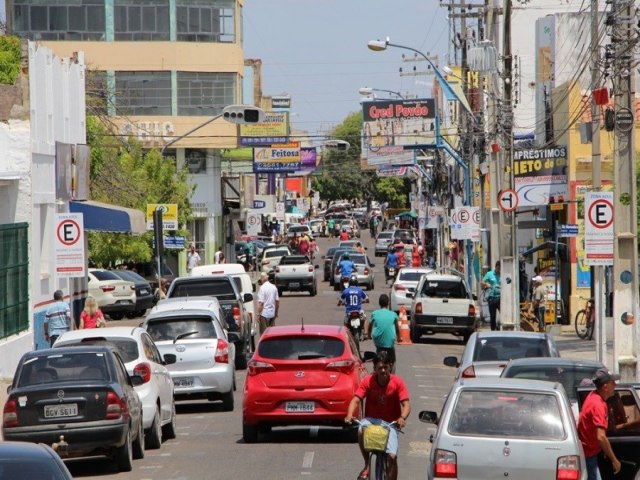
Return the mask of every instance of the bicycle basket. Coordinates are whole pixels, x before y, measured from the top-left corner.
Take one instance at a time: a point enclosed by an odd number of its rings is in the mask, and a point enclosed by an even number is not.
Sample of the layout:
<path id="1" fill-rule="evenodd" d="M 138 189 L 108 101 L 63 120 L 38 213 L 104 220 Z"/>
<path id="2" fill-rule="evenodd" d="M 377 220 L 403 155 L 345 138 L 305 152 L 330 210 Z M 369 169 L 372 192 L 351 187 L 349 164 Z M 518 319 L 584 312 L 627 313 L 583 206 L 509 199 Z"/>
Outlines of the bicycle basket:
<path id="1" fill-rule="evenodd" d="M 390 432 L 389 428 L 382 425 L 368 425 L 363 432 L 363 444 L 366 451 L 374 451 L 385 452 Z"/>

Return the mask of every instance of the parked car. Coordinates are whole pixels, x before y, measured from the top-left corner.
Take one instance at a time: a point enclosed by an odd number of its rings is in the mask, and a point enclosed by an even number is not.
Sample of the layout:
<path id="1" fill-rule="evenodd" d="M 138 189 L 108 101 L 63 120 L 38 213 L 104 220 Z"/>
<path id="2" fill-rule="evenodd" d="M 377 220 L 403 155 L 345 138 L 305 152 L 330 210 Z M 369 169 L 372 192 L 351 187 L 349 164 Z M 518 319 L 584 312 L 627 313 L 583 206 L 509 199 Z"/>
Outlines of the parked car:
<path id="1" fill-rule="evenodd" d="M 386 257 L 388 250 L 389 246 L 393 241 L 393 231 L 386 230 L 379 233 L 376 238 L 375 245 L 375 256 L 381 256 Z"/>
<path id="2" fill-rule="evenodd" d="M 569 400 L 576 423 L 578 420 L 578 410 L 577 389 L 583 379 L 591 379 L 598 369 L 605 366 L 600 362 L 585 360 L 576 360 L 554 357 L 537 357 L 532 358 L 511 359 L 502 372 L 501 377 L 506 378 L 519 378 L 557 382 L 562 384 Z"/>
<path id="3" fill-rule="evenodd" d="M 264 249 L 261 261 L 261 271 L 267 273 L 274 268 L 282 257 L 286 255 L 291 255 L 291 251 L 288 246 L 284 245 L 277 245 L 279 246 L 268 247 Z"/>
<path id="4" fill-rule="evenodd" d="M 89 294 L 95 298 L 101 311 L 109 316 L 112 320 L 119 320 L 123 318 L 125 314 L 136 310 L 136 296 L 135 285 L 133 281 L 124 280 L 111 271 L 102 269 L 88 268 L 88 286 Z"/>
<path id="5" fill-rule="evenodd" d="M 408 314 L 412 308 L 413 299 L 407 297 L 407 293 L 415 293 L 416 288 L 422 276 L 426 274 L 434 273 L 433 269 L 426 267 L 407 267 L 399 270 L 395 280 L 391 287 L 390 304 L 390 309 L 398 313 L 401 306 L 404 306 Z"/>
<path id="6" fill-rule="evenodd" d="M 244 388 L 242 426 L 244 442 L 251 443 L 258 441 L 258 432 L 269 432 L 272 427 L 294 425 L 313 425 L 332 426 L 345 428 L 344 419 L 350 402 L 362 379 L 367 373 L 352 337 L 344 326 L 326 325 L 292 325 L 270 327 L 263 333 L 255 353 L 248 367 Z"/>
<path id="7" fill-rule="evenodd" d="M 236 382 L 234 360 L 236 355 L 235 346 L 238 342 L 238 332 L 227 332 L 224 326 L 224 319 L 219 300 L 211 297 L 177 297 L 162 301 L 148 314 L 142 326 L 148 332 L 163 355 L 171 354 L 176 355 L 178 361 L 168 366 L 174 386 L 174 394 L 177 400 L 197 399 L 205 398 L 210 401 L 221 400 L 223 410 L 232 411 L 234 407 L 234 393 Z"/>
<path id="8" fill-rule="evenodd" d="M 25 441 L 52 445 L 61 457 L 70 458 L 103 455 L 113 458 L 120 471 L 131 471 L 132 459 L 144 457 L 144 437 L 142 414 L 142 405 L 134 387 L 142 384 L 143 380 L 139 375 L 129 376 L 120 356 L 113 347 L 92 346 L 57 348 L 32 351 L 24 354 L 19 363 L 9 390 L 3 414 L 3 439 L 11 441 Z"/>
<path id="9" fill-rule="evenodd" d="M 139 375 L 144 382 L 134 388 L 142 403 L 143 413 L 143 424 L 146 436 L 145 442 L 147 449 L 155 449 L 160 448 L 163 438 L 172 439 L 176 437 L 176 417 L 173 382 L 167 366 L 176 362 L 176 357 L 173 353 L 161 356 L 155 344 L 147 332 L 139 327 L 106 327 L 108 328 L 77 330 L 69 331 L 60 336 L 56 342 L 53 348 L 88 345 L 110 345 L 116 348 L 122 359 L 129 375 Z"/>
<path id="10" fill-rule="evenodd" d="M 559 479 L 586 479 L 586 463 L 574 420 L 563 387 L 557 383 L 519 379 L 486 378 L 482 379 L 469 379 L 454 385 L 439 416 L 434 411 L 423 411 L 418 415 L 421 421 L 437 425 L 435 433 L 431 437 L 431 446 L 427 472 L 427 479 L 448 478 L 482 480 L 494 480 L 500 478 L 512 478 L 520 480 Z"/>
<path id="11" fill-rule="evenodd" d="M 414 292 L 406 292 L 405 296 L 412 301 L 411 305 L 410 330 L 411 338 L 414 343 L 418 342 L 423 334 L 432 335 L 442 333 L 448 333 L 459 336 L 465 344 L 471 335 L 477 328 L 476 306 L 474 296 L 468 287 L 465 279 L 457 275 L 432 272 L 421 277 Z"/>
<path id="12" fill-rule="evenodd" d="M 149 282 L 137 273 L 129 270 L 112 270 L 117 276 L 124 280 L 129 281 L 134 283 L 136 300 L 135 301 L 135 310 L 133 311 L 125 312 L 125 317 L 130 318 L 142 317 L 146 312 L 146 310 L 152 307 L 154 303 L 154 292 Z"/>
<path id="13" fill-rule="evenodd" d="M 321 237 L 325 234 L 322 228 L 323 223 L 323 219 L 313 219 L 308 222 L 309 228 L 310 226 L 311 234 L 315 237 Z"/>
<path id="14" fill-rule="evenodd" d="M 274 281 L 280 296 L 285 291 L 307 291 L 314 297 L 317 293 L 317 282 L 315 274 L 315 268 L 307 256 L 301 255 L 289 255 L 281 258 L 275 269 L 275 277 Z"/>
<path id="15" fill-rule="evenodd" d="M 0 443 L 0 478 L 14 480 L 72 480 L 72 476 L 64 463 L 56 452 L 49 445 L 24 442 L 12 442 L 6 441 Z"/>
<path id="16" fill-rule="evenodd" d="M 368 290 L 372 290 L 375 288 L 375 284 L 373 268 L 375 264 L 370 264 L 367 255 L 350 252 L 350 259 L 355 264 L 356 268 L 355 272 L 358 280 L 358 286 L 362 286 Z M 340 280 L 342 275 L 338 271 L 340 259 L 335 262 L 333 287 L 336 291 L 340 289 Z M 341 254 L 342 257 L 345 254 Z"/>
<path id="17" fill-rule="evenodd" d="M 393 233 L 393 239 L 394 243 L 397 242 L 401 242 L 407 244 L 417 244 L 417 237 L 415 231 L 410 229 L 395 229 Z"/>
<path id="18" fill-rule="evenodd" d="M 305 234 L 309 235 L 311 238 L 313 235 L 310 226 L 306 224 L 295 224 L 288 227 L 286 234 L 288 239 L 291 239 L 295 235 L 299 237 Z"/>
<path id="19" fill-rule="evenodd" d="M 520 358 L 543 357 L 556 357 L 560 356 L 553 337 L 546 333 L 539 333 L 519 331 L 481 331 L 471 335 L 460 360 L 453 356 L 444 357 L 444 364 L 453 367 L 457 367 L 455 380 L 479 377 L 496 377 L 500 376 L 504 368 L 510 360 Z"/>
<path id="20" fill-rule="evenodd" d="M 157 289 L 159 285 L 157 272 L 158 268 L 156 261 L 151 261 L 145 262 L 136 263 L 129 267 L 129 271 L 134 271 L 144 278 L 150 283 L 153 293 Z M 172 270 L 164 261 L 161 266 L 162 275 L 170 284 L 176 277 L 175 273 Z"/>

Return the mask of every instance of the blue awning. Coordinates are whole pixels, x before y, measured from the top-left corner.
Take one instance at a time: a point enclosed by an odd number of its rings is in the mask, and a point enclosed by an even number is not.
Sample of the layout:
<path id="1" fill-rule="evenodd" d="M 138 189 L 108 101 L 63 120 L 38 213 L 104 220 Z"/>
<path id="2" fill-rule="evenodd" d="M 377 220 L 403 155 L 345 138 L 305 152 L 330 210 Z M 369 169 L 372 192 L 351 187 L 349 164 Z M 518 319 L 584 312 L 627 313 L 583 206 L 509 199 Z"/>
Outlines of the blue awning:
<path id="1" fill-rule="evenodd" d="M 72 201 L 70 204 L 70 213 L 83 213 L 84 229 L 87 231 L 93 231 L 136 234 L 142 234 L 147 231 L 146 224 L 146 219 L 144 213 L 138 210 L 92 201 Z"/>

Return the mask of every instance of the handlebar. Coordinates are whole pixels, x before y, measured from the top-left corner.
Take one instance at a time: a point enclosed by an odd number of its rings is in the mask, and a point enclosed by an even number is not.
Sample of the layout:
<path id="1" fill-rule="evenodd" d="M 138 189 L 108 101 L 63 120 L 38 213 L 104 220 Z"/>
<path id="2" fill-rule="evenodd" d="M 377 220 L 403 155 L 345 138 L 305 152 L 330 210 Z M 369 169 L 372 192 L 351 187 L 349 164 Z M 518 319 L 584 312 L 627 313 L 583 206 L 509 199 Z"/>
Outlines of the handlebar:
<path id="1" fill-rule="evenodd" d="M 396 430 L 401 433 L 405 433 L 399 428 L 397 420 L 390 423 L 385 421 L 381 419 L 378 419 L 381 423 L 383 426 L 396 429 Z M 351 424 L 357 424 L 358 426 L 362 426 L 362 422 L 358 419 L 356 418 L 352 418 L 351 420 Z"/>

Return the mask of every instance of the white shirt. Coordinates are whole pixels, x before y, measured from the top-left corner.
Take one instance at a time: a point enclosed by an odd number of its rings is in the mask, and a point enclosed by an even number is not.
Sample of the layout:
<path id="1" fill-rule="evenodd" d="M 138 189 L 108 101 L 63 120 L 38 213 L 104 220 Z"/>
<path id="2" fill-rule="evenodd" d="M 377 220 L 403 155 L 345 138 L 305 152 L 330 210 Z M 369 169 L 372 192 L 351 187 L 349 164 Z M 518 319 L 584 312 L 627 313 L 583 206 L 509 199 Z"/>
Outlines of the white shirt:
<path id="1" fill-rule="evenodd" d="M 214 257 L 214 262 L 215 264 L 219 264 L 220 262 L 221 250 L 217 251 L 216 250 Z"/>
<path id="2" fill-rule="evenodd" d="M 187 267 L 188 272 L 191 272 L 193 268 L 199 265 L 201 260 L 201 259 L 197 251 L 191 252 L 191 250 L 188 254 Z"/>
<path id="3" fill-rule="evenodd" d="M 263 304 L 263 308 L 261 314 L 264 317 L 270 319 L 276 317 L 276 302 L 279 301 L 279 297 L 277 288 L 274 284 L 267 282 L 263 284 L 258 292 L 258 303 Z"/>

